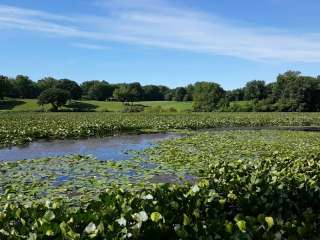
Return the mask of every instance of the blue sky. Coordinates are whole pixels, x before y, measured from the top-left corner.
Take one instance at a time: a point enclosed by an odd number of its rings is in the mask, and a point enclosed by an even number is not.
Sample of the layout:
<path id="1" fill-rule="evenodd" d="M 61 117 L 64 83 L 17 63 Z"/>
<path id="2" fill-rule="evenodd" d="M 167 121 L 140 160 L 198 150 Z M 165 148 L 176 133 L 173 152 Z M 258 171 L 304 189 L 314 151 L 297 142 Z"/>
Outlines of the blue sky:
<path id="1" fill-rule="evenodd" d="M 278 74 L 290 69 L 298 70 L 307 75 L 320 75 L 320 0 L 241 0 L 111 0 L 27 0 L 0 0 L 0 74 L 12 76 L 19 74 L 29 75 L 34 81 L 47 76 L 73 79 L 80 83 L 87 80 L 100 79 L 114 83 L 139 81 L 143 84 L 161 84 L 173 87 L 182 86 L 199 81 L 212 81 L 220 83 L 226 89 L 241 87 L 249 80 L 257 79 L 269 82 L 274 80 Z"/>

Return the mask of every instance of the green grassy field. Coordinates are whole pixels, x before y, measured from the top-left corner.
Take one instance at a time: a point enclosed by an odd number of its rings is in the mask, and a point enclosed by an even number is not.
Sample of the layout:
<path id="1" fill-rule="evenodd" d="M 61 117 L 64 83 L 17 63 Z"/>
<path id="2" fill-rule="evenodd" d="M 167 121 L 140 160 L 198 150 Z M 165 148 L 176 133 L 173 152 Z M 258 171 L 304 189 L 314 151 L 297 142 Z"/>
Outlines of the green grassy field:
<path id="1" fill-rule="evenodd" d="M 123 103 L 119 102 L 90 101 L 76 101 L 63 108 L 63 110 L 68 110 L 72 111 L 74 109 L 86 110 L 100 112 L 105 112 L 109 111 L 114 112 L 118 112 L 123 111 L 124 107 Z M 12 100 L 0 101 L 0 111 L 28 112 L 47 110 L 50 108 L 50 105 L 43 106 L 39 106 L 36 99 L 19 99 L 17 100 Z M 160 106 L 164 109 L 174 108 L 178 111 L 184 111 L 192 109 L 192 102 L 187 102 L 165 101 L 145 101 L 143 102 L 135 102 L 135 104 L 143 105 L 147 107 L 155 107 Z"/>

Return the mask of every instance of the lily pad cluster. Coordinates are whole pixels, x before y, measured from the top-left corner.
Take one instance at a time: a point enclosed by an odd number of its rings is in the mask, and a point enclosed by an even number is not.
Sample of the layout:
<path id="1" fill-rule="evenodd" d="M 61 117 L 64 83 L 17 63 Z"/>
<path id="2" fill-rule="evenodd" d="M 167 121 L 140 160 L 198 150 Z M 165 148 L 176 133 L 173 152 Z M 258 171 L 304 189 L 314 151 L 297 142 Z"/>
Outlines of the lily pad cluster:
<path id="1" fill-rule="evenodd" d="M 100 161 L 90 156 L 79 156 L 71 155 L 71 156 L 47 158 L 21 161 L 0 163 L 0 194 L 9 194 L 10 198 L 25 204 L 30 204 L 35 201 L 44 202 L 47 200 L 62 199 L 67 202 L 72 206 L 77 206 L 88 202 L 96 197 L 107 188 L 116 185 L 125 189 L 136 190 L 150 185 L 154 182 L 161 183 L 161 178 L 157 180 L 156 176 L 166 176 L 169 174 L 176 177 L 175 182 L 179 181 L 183 182 L 184 176 L 175 172 L 167 164 L 157 165 L 155 164 L 148 166 L 142 157 L 133 158 L 129 160 L 118 161 Z M 1 199 L 4 205 L 7 200 Z"/>
<path id="2" fill-rule="evenodd" d="M 180 129 L 199 129 L 229 127 L 247 127 L 296 126 L 320 126 L 320 113 L 159 113 L 132 113 L 128 114 L 118 113 L 2 113 L 0 117 L 0 146 L 5 146 L 16 145 L 30 142 L 36 139 L 52 139 L 79 138 L 95 136 L 105 136 L 115 134 L 121 132 L 154 131 Z"/>
<path id="3" fill-rule="evenodd" d="M 199 178 L 197 184 L 147 184 L 134 189 L 135 183 L 125 184 L 121 187 L 106 183 L 99 185 L 92 184 L 96 189 L 96 195 L 76 206 L 65 198 L 49 198 L 45 201 L 20 202 L 13 191 L 19 191 L 20 185 L 8 188 L 3 186 L 0 203 L 0 239 L 298 239 L 318 239 L 320 232 L 320 134 L 309 132 L 269 131 L 223 131 L 219 132 L 206 132 L 193 134 L 177 139 L 163 141 L 157 146 L 140 153 L 149 158 L 137 157 L 133 159 L 134 164 L 155 164 L 176 173 L 187 172 Z M 104 172 L 103 164 L 109 165 L 118 163 L 94 163 L 92 158 L 74 156 L 67 160 L 59 159 L 71 169 L 70 164 L 83 166 L 82 172 L 90 175 L 90 169 L 99 172 Z M 37 167 L 43 164 L 55 166 L 53 159 L 48 159 L 45 164 L 43 159 L 35 164 L 30 164 L 28 170 L 40 173 Z M 27 161 L 5 169 L 13 174 L 20 164 L 27 168 Z M 85 187 L 90 193 L 92 189 L 88 183 Z M 42 179 L 39 175 L 34 179 Z"/>

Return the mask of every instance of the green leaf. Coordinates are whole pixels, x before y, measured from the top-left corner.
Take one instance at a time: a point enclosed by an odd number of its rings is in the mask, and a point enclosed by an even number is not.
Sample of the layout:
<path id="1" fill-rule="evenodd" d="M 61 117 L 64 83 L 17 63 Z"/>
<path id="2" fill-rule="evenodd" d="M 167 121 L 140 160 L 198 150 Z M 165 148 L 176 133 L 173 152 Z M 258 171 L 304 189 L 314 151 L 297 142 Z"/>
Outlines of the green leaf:
<path id="1" fill-rule="evenodd" d="M 46 211 L 43 217 L 44 220 L 48 222 L 51 222 L 54 218 L 55 220 L 55 215 L 53 211 L 49 210 L 47 211 Z"/>
<path id="2" fill-rule="evenodd" d="M 194 193 L 196 193 L 200 191 L 200 187 L 199 189 L 198 185 L 195 185 L 191 187 L 191 191 Z"/>
<path id="3" fill-rule="evenodd" d="M 225 223 L 225 228 L 226 232 L 231 234 L 232 233 L 233 225 L 232 223 L 228 222 Z"/>
<path id="4" fill-rule="evenodd" d="M 219 202 L 222 206 L 226 203 L 226 199 L 222 199 L 224 198 L 220 199 L 219 198 Z"/>
<path id="5" fill-rule="evenodd" d="M 91 222 L 92 223 L 89 223 L 86 227 L 84 231 L 85 232 L 88 234 L 92 234 L 96 232 L 97 228 L 95 224 Z"/>
<path id="6" fill-rule="evenodd" d="M 151 219 L 153 222 L 157 222 L 161 220 L 162 219 L 162 215 L 158 212 L 152 212 L 151 215 Z"/>
<path id="7" fill-rule="evenodd" d="M 272 217 L 265 217 L 265 221 L 266 221 L 268 225 L 268 229 L 269 229 L 274 225 L 274 221 Z"/>
<path id="8" fill-rule="evenodd" d="M 245 231 L 246 233 L 246 221 L 242 220 L 238 221 L 236 223 L 240 231 L 244 233 Z"/>
<path id="9" fill-rule="evenodd" d="M 231 192 L 226 196 L 230 199 L 235 200 L 237 199 L 237 196 L 232 192 Z"/>
<path id="10" fill-rule="evenodd" d="M 46 231 L 46 236 L 54 236 L 54 231 L 51 229 L 50 229 Z"/>
<path id="11" fill-rule="evenodd" d="M 185 226 L 190 224 L 190 218 L 185 214 L 183 214 L 183 225 L 185 225 Z"/>
<path id="12" fill-rule="evenodd" d="M 145 211 L 141 211 L 138 213 L 136 213 L 132 215 L 133 219 L 137 221 L 139 223 L 144 222 L 148 220 L 148 216 L 146 212 Z"/>
<path id="13" fill-rule="evenodd" d="M 28 239 L 26 240 L 37 240 L 37 234 L 35 233 L 30 233 Z"/>
<path id="14" fill-rule="evenodd" d="M 120 218 L 115 221 L 121 226 L 126 226 L 126 219 L 123 217 Z"/>
<path id="15" fill-rule="evenodd" d="M 0 233 L 6 236 L 7 236 L 11 235 L 6 231 L 4 229 L 0 229 Z"/>
<path id="16" fill-rule="evenodd" d="M 18 208 L 15 213 L 16 218 L 20 218 L 21 213 L 21 209 L 19 208 Z"/>

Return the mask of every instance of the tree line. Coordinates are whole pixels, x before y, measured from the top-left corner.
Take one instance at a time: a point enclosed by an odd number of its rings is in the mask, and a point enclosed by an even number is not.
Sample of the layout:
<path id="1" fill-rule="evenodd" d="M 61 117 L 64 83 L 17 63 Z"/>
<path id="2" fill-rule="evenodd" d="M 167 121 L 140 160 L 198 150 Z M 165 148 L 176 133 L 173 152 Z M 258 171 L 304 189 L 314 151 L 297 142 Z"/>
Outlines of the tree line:
<path id="1" fill-rule="evenodd" d="M 10 78 L 6 76 L 0 75 L 0 100 L 5 97 L 14 98 L 25 98 L 30 99 L 35 98 L 39 98 L 39 104 L 43 104 L 52 103 L 54 110 L 63 105 L 69 100 L 86 100 L 131 102 L 142 101 L 194 101 L 194 111 L 306 111 L 320 111 L 320 77 L 303 76 L 299 71 L 288 71 L 282 74 L 279 74 L 275 82 L 270 83 L 260 80 L 256 80 L 250 81 L 242 88 L 226 91 L 219 84 L 212 82 L 198 82 L 184 87 L 170 88 L 166 86 L 158 85 L 150 85 L 142 86 L 139 82 L 131 83 L 111 84 L 106 81 L 97 81 L 99 80 L 86 81 L 79 85 L 77 82 L 69 79 L 57 79 L 50 77 L 44 78 L 36 82 L 32 80 L 27 76 L 19 75 L 14 78 Z"/>
<path id="2" fill-rule="evenodd" d="M 14 78 L 10 78 L 6 76 L 0 75 L 0 99 L 6 97 L 31 99 L 39 97 L 41 93 L 49 89 L 59 89 L 68 91 L 70 99 L 77 100 L 83 99 L 84 100 L 95 100 L 100 101 L 113 100 L 126 102 L 145 101 L 159 101 L 164 100 L 171 101 L 192 101 L 192 95 L 190 87 L 180 87 L 173 89 L 171 89 L 165 86 L 157 85 L 150 85 L 142 86 L 139 82 L 129 83 L 110 84 L 106 81 L 97 81 L 99 80 L 86 81 L 79 85 L 76 81 L 65 79 L 57 79 L 50 77 L 44 78 L 36 82 L 32 80 L 27 76 L 22 75 L 18 75 Z"/>
<path id="3" fill-rule="evenodd" d="M 270 112 L 274 111 L 291 112 L 313 112 L 320 111 L 320 76 L 316 77 L 301 75 L 301 72 L 297 71 L 288 71 L 282 74 L 279 74 L 275 82 L 267 84 L 263 81 L 254 80 L 247 83 L 244 88 L 236 89 L 225 93 L 226 102 L 222 102 L 221 110 L 232 111 L 261 111 Z M 238 110 L 236 105 L 230 103 L 234 101 L 243 101 L 246 100 L 250 102 L 246 105 L 242 105 L 242 110 L 240 105 Z"/>

